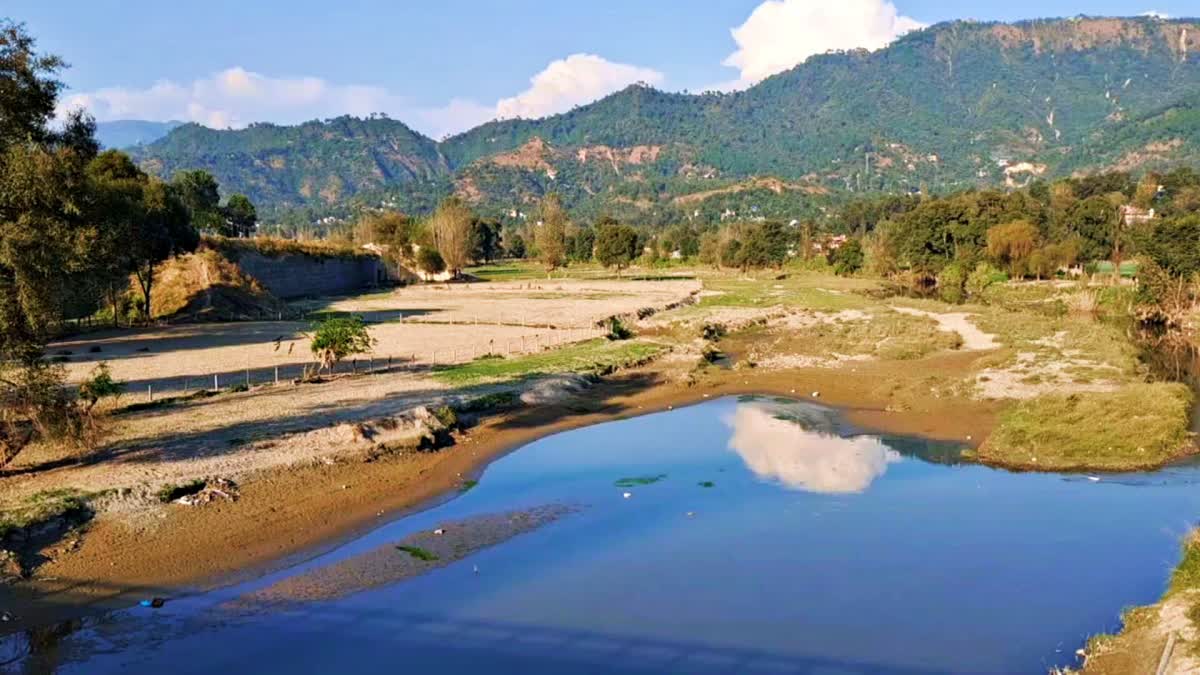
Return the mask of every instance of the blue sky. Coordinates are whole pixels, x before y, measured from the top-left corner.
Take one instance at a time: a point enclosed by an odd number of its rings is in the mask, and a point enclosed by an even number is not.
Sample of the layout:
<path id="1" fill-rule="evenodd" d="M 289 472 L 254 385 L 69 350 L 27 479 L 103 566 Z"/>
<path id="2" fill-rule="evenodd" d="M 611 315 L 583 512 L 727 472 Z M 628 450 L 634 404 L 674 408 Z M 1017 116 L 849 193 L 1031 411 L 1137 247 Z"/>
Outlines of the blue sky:
<path id="1" fill-rule="evenodd" d="M 495 116 L 538 116 L 564 110 L 641 79 L 671 90 L 743 87 L 826 48 L 877 47 L 912 26 L 957 18 L 1012 20 L 1042 16 L 1133 15 L 1153 10 L 1173 16 L 1200 15 L 1194 0 L 987 0 L 971 3 L 924 0 L 540 0 L 440 0 L 436 2 L 365 0 L 293 0 L 289 2 L 101 0 L 74 3 L 70 10 L 44 0 L 6 0 L 0 14 L 25 22 L 43 49 L 63 55 L 73 66 L 65 74 L 70 104 L 87 106 L 98 118 L 187 119 L 217 126 L 240 126 L 258 120 L 291 122 L 343 113 L 386 112 L 433 136 L 460 130 Z"/>

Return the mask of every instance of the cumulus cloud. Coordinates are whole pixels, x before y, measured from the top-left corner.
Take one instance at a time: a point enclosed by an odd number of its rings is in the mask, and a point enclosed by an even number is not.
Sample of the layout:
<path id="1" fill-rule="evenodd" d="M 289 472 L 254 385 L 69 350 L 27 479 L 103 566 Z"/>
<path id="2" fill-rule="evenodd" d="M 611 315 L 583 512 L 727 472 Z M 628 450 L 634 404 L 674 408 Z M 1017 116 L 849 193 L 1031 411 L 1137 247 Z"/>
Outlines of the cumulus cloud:
<path id="1" fill-rule="evenodd" d="M 1141 12 L 1141 16 L 1165 20 L 1170 18 L 1169 14 L 1155 10 L 1149 10 L 1142 13 Z"/>
<path id="2" fill-rule="evenodd" d="M 742 88 L 801 63 L 810 56 L 828 51 L 857 48 L 876 49 L 883 47 L 904 33 L 924 27 L 922 23 L 899 13 L 895 5 L 887 0 L 767 0 L 755 8 L 743 24 L 730 30 L 738 49 L 723 61 L 723 65 L 739 69 L 740 77 L 721 88 Z"/>
<path id="3" fill-rule="evenodd" d="M 166 79 L 144 88 L 111 87 L 66 96 L 61 102 L 58 114 L 83 106 L 100 121 L 125 119 L 178 120 L 198 123 L 214 128 L 241 128 L 253 122 L 262 121 L 289 124 L 347 114 L 359 116 L 382 112 L 436 138 L 459 132 L 495 118 L 540 117 L 565 111 L 576 105 L 587 103 L 635 82 L 661 83 L 663 75 L 651 69 L 613 62 L 592 54 L 575 54 L 553 62 L 532 78 L 529 89 L 491 105 L 458 97 L 441 106 L 421 106 L 380 86 L 332 83 L 317 77 L 276 78 L 236 66 L 183 85 Z"/>
<path id="4" fill-rule="evenodd" d="M 820 493 L 856 493 L 864 491 L 876 479 L 885 473 L 889 464 L 900 461 L 901 456 L 877 437 L 867 436 L 843 438 L 828 430 L 816 430 L 800 422 L 820 412 L 812 410 L 805 411 L 802 404 L 782 407 L 768 402 L 740 403 L 727 423 L 734 430 L 728 445 L 740 456 L 749 469 L 762 478 L 773 480 L 791 488 Z"/>
<path id="5" fill-rule="evenodd" d="M 634 83 L 660 84 L 664 78 L 663 74 L 652 69 L 609 61 L 597 55 L 579 53 L 552 62 L 543 70 L 531 78 L 531 86 L 516 96 L 500 100 L 496 107 L 496 115 L 501 118 L 523 117 L 534 118 L 563 112 L 576 105 L 588 103 Z"/>

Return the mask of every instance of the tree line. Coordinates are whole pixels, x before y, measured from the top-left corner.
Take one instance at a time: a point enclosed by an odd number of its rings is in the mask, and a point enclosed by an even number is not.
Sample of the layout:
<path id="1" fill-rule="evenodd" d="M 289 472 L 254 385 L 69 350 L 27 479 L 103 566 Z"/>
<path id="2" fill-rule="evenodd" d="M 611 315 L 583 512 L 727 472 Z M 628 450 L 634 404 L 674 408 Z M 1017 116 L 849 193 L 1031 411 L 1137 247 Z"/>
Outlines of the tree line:
<path id="1" fill-rule="evenodd" d="M 0 467 L 36 438 L 53 436 L 80 437 L 92 406 L 81 403 L 76 394 L 108 390 L 103 371 L 77 392 L 67 391 L 63 369 L 43 357 L 45 346 L 64 317 L 90 315 L 105 305 L 117 320 L 132 289 L 134 311 L 148 320 L 156 270 L 168 257 L 196 249 L 201 231 L 238 237 L 253 233 L 258 219 L 253 203 L 238 194 L 221 203 L 217 182 L 204 171 L 181 172 L 168 183 L 146 173 L 122 152 L 101 149 L 95 139 L 95 122 L 82 111 L 74 111 L 56 123 L 55 110 L 63 85 L 56 76 L 66 66 L 60 58 L 36 51 L 36 42 L 21 25 L 0 18 Z"/>

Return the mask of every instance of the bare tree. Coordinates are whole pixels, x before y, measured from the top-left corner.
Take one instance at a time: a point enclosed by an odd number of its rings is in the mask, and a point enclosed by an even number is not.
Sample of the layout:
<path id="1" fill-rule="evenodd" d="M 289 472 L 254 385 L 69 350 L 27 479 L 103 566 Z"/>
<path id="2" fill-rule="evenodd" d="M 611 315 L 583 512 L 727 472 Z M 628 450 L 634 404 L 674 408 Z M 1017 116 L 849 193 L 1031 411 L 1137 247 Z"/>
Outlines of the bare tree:
<path id="1" fill-rule="evenodd" d="M 456 277 L 469 264 L 472 248 L 472 213 L 461 201 L 454 197 L 449 197 L 441 203 L 430 219 L 429 226 L 434 238 L 434 243 L 444 262 L 446 267 Z"/>

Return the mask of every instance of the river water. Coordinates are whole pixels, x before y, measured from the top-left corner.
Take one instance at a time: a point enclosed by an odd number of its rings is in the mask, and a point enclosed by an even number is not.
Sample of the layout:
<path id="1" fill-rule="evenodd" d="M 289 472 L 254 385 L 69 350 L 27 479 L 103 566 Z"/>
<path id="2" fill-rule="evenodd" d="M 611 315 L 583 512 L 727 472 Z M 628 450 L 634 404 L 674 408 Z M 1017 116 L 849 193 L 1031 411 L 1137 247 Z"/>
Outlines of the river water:
<path id="1" fill-rule="evenodd" d="M 959 448 L 951 444 L 867 433 L 844 424 L 835 411 L 809 402 L 742 397 L 561 433 L 527 445 L 490 465 L 475 488 L 432 509 L 393 521 L 370 534 L 303 564 L 246 584 L 170 601 L 160 609 L 136 607 L 38 632 L 0 638 L 0 659 L 10 671 L 78 673 L 294 673 L 1045 673 L 1051 666 L 1070 665 L 1089 634 L 1118 629 L 1121 608 L 1156 601 L 1179 555 L 1179 539 L 1200 517 L 1200 468 L 1187 464 L 1148 474 L 1089 476 L 1012 473 L 956 462 Z M 553 522 L 424 575 L 332 599 L 258 605 L 245 600 L 257 591 L 359 558 L 412 534 L 451 521 L 551 504 L 571 504 L 579 508 Z M 620 478 L 663 476 L 651 484 L 619 487 Z"/>

